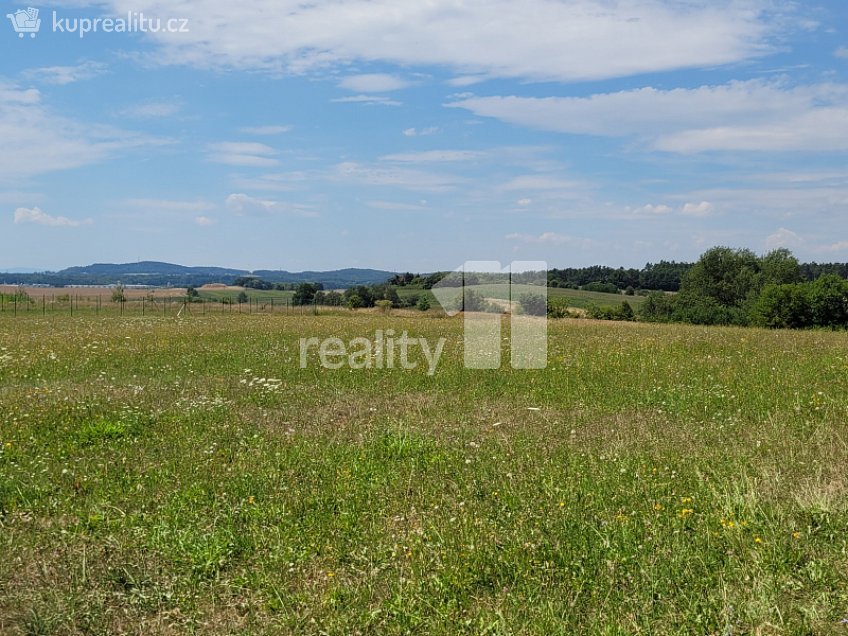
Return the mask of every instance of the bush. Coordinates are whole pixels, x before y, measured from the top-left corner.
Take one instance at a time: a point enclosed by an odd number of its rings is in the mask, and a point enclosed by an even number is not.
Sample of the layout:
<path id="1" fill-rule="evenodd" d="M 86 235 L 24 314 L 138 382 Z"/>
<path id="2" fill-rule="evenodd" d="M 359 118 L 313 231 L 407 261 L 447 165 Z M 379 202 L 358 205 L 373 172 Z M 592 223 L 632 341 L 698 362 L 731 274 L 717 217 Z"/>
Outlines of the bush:
<path id="1" fill-rule="evenodd" d="M 426 295 L 422 295 L 418 300 L 416 306 L 418 310 L 422 311 L 428 311 L 431 306 L 430 302 Z"/>
<path id="2" fill-rule="evenodd" d="M 751 309 L 751 323 L 756 326 L 771 328 L 791 328 L 795 329 L 807 327 L 813 324 L 813 315 L 807 286 L 798 284 L 786 284 L 782 285 L 767 285 L 763 290 Z"/>
<path id="3" fill-rule="evenodd" d="M 556 319 L 568 317 L 570 316 L 568 309 L 568 301 L 565 297 L 548 298 L 547 300 L 547 313 L 548 317 Z"/>
<path id="4" fill-rule="evenodd" d="M 381 313 L 387 314 L 391 311 L 393 304 L 391 300 L 384 299 L 376 301 L 375 306 L 379 309 Z"/>
<path id="5" fill-rule="evenodd" d="M 547 302 L 544 295 L 528 292 L 519 296 L 519 306 L 524 314 L 534 316 L 543 316 L 547 314 Z"/>
<path id="6" fill-rule="evenodd" d="M 585 291 L 605 293 L 616 294 L 620 293 L 618 287 L 612 283 L 596 282 L 593 282 L 583 285 L 581 289 Z"/>

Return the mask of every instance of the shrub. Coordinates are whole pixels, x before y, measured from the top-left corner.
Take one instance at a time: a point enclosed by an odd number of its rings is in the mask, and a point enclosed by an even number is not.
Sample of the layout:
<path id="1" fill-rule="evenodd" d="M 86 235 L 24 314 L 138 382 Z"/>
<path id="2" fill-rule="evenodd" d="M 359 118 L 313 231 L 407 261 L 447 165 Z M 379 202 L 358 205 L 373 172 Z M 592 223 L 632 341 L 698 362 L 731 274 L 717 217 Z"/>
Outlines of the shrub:
<path id="1" fill-rule="evenodd" d="M 519 295 L 519 305 L 524 314 L 535 316 L 543 316 L 547 314 L 547 303 L 545 295 L 530 292 Z"/>

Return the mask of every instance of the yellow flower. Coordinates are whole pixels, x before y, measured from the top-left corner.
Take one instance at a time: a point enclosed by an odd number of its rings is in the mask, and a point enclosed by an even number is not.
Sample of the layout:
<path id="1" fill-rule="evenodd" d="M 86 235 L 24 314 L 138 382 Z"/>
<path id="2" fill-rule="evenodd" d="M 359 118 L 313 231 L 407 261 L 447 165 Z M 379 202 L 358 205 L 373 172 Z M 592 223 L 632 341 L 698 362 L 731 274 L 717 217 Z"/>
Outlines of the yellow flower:
<path id="1" fill-rule="evenodd" d="M 615 517 L 617 521 L 622 522 L 622 523 L 627 521 L 628 517 L 624 514 L 622 513 L 618 513 Z"/>
<path id="2" fill-rule="evenodd" d="M 653 509 L 656 511 L 661 511 L 665 508 L 664 507 L 661 503 L 656 503 L 653 505 Z"/>
<path id="3" fill-rule="evenodd" d="M 333 578 L 335 575 L 335 573 L 333 572 L 327 572 L 327 577 L 329 578 Z"/>
<path id="4" fill-rule="evenodd" d="M 6 443 L 5 441 L 4 447 L 7 449 L 11 449 L 13 445 L 11 441 L 7 441 Z"/>
<path id="5" fill-rule="evenodd" d="M 678 516 L 678 517 L 682 519 L 687 517 L 693 514 L 694 513 L 694 509 L 688 508 L 684 508 L 679 511 Z"/>
<path id="6" fill-rule="evenodd" d="M 559 503 L 559 507 L 561 508 L 565 507 L 565 502 L 561 501 Z"/>
<path id="7" fill-rule="evenodd" d="M 683 504 L 688 504 L 692 503 L 693 499 L 690 497 L 683 497 L 680 499 L 680 503 Z"/>
<path id="8" fill-rule="evenodd" d="M 763 542 L 763 540 L 761 537 L 757 536 L 754 539 L 755 543 L 760 544 L 764 543 Z"/>
<path id="9" fill-rule="evenodd" d="M 793 538 L 798 539 L 801 537 L 801 532 L 800 532 L 797 531 L 792 533 Z"/>
<path id="10" fill-rule="evenodd" d="M 255 504 L 255 497 L 253 496 L 249 496 L 247 500 L 249 505 L 250 503 L 251 505 Z"/>

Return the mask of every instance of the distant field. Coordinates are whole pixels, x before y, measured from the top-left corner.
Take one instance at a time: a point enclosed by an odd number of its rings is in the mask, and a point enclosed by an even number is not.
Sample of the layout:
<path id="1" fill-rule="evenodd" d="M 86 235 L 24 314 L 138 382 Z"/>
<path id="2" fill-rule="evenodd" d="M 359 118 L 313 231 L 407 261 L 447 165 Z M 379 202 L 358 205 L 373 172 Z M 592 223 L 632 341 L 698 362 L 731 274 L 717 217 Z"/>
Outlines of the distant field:
<path id="1" fill-rule="evenodd" d="M 243 290 L 251 300 L 262 302 L 282 302 L 280 303 L 290 302 L 295 292 L 290 291 L 246 289 L 239 287 L 229 287 L 221 289 L 210 289 L 202 288 L 198 289 L 200 298 L 219 302 L 225 299 L 234 301 Z"/>
<path id="2" fill-rule="evenodd" d="M 785 332 L 567 320 L 551 321 L 548 369 L 475 371 L 462 368 L 462 319 L 343 312 L 321 316 L 223 314 L 118 318 L 0 315 L 0 634 L 698 634 L 842 634 L 848 606 L 848 333 Z M 373 337 L 377 329 L 447 341 L 441 364 L 432 378 L 423 369 L 320 369 L 312 352 L 307 369 L 299 369 L 299 337 Z"/>
<path id="3" fill-rule="evenodd" d="M 622 294 L 612 294 L 557 288 L 548 288 L 548 295 L 552 298 L 567 298 L 570 307 L 579 308 L 585 308 L 591 304 L 618 306 L 625 300 L 635 308 L 644 303 L 645 297 L 635 296 L 626 296 Z M 502 286 L 488 285 L 478 285 L 469 287 L 478 291 L 485 297 L 504 300 L 508 299 L 509 293 L 504 290 Z M 396 290 L 400 298 L 415 296 L 427 295 L 432 304 L 435 300 L 431 291 L 405 287 L 397 287 Z M 538 292 L 539 288 L 527 285 L 514 285 L 512 292 L 514 301 L 520 294 Z"/>

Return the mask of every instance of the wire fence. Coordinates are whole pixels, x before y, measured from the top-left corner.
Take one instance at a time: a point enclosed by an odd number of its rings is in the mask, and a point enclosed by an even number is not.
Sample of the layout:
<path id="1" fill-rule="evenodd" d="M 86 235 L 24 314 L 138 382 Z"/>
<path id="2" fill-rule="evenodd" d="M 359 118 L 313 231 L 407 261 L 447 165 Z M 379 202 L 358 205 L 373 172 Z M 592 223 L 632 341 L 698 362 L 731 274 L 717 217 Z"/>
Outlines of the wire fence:
<path id="1" fill-rule="evenodd" d="M 340 309 L 340 307 L 312 304 L 307 305 L 295 304 L 290 300 L 249 298 L 240 302 L 236 296 L 216 298 L 188 299 L 184 297 L 147 297 L 116 300 L 95 296 L 56 294 L 36 296 L 15 294 L 0 294 L 0 315 L 13 316 L 53 316 L 57 315 L 80 316 L 85 315 L 104 316 L 198 316 L 218 314 L 273 314 L 296 315 L 318 314 L 323 311 Z"/>

